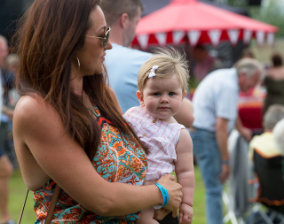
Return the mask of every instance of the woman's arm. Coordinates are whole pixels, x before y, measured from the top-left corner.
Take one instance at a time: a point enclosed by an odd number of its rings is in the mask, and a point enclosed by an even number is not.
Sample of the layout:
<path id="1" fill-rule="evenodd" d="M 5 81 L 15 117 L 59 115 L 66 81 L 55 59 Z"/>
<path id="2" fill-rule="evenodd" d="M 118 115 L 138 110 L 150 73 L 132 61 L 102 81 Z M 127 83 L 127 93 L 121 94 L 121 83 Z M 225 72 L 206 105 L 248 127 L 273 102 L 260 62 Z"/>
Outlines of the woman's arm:
<path id="1" fill-rule="evenodd" d="M 112 216 L 129 214 L 158 204 L 162 204 L 162 197 L 157 187 L 153 185 L 143 186 L 136 186 L 120 183 L 110 183 L 106 181 L 98 174 L 84 151 L 72 138 L 66 131 L 58 114 L 54 108 L 45 102 L 39 97 L 26 96 L 21 98 L 16 107 L 14 114 L 14 136 L 15 146 L 20 165 L 25 182 L 28 186 L 32 182 L 32 178 L 29 173 L 33 171 L 26 162 L 30 162 L 39 168 L 42 172 L 43 180 L 47 177 L 52 179 L 67 193 L 76 201 L 89 210 L 103 216 Z M 180 186 L 176 185 L 168 179 L 164 179 L 160 182 L 169 190 L 170 196 L 170 206 L 179 205 L 179 197 L 181 197 Z"/>
<path id="2" fill-rule="evenodd" d="M 216 138 L 222 162 L 221 161 L 222 164 L 221 173 L 219 177 L 222 183 L 224 183 L 228 178 L 230 174 L 229 154 L 228 145 L 228 139 L 229 135 L 228 128 L 228 119 L 223 118 L 221 117 L 217 117 L 216 124 Z"/>
<path id="3" fill-rule="evenodd" d="M 194 189 L 195 181 L 194 175 L 193 154 L 193 147 L 192 140 L 189 134 L 186 129 L 182 129 L 180 135 L 178 143 L 176 147 L 177 161 L 175 165 L 175 169 L 178 181 L 182 185 L 183 189 L 183 195 L 182 204 L 180 210 L 180 216 L 179 214 L 180 223 L 191 223 L 193 214 L 193 208 L 192 210 L 193 202 Z"/>

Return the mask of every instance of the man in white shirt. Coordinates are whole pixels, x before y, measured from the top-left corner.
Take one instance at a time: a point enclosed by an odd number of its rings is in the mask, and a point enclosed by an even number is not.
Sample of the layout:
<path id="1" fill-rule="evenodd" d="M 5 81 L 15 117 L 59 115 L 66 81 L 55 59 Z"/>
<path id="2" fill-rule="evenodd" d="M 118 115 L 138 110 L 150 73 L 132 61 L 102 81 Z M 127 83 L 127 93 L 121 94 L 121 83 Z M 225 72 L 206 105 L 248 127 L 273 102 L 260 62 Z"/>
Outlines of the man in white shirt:
<path id="1" fill-rule="evenodd" d="M 219 224 L 223 223 L 222 200 L 222 185 L 227 179 L 230 173 L 228 144 L 228 138 L 230 132 L 235 125 L 237 129 L 248 141 L 252 134 L 247 128 L 243 127 L 237 115 L 239 90 L 245 92 L 256 85 L 260 80 L 262 72 L 262 67 L 258 60 L 246 58 L 240 60 L 234 68 L 216 70 L 208 74 L 201 82 L 198 86 L 193 97 L 194 119 L 193 127 L 191 132 L 194 148 L 194 154 L 202 175 L 206 190 L 206 204 L 207 224 Z"/>

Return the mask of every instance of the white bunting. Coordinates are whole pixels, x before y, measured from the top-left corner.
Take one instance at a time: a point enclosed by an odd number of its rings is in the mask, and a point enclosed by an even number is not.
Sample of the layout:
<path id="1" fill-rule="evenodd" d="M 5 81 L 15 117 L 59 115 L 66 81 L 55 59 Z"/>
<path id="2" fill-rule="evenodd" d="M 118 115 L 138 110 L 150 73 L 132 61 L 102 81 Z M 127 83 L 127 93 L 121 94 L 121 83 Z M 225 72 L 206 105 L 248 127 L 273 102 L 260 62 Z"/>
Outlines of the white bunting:
<path id="1" fill-rule="evenodd" d="M 250 42 L 252 34 L 252 31 L 250 30 L 246 30 L 244 31 L 244 35 L 243 40 L 245 44 L 246 42 L 246 44 Z"/>
<path id="2" fill-rule="evenodd" d="M 213 45 L 218 45 L 220 40 L 221 32 L 220 30 L 210 30 L 209 33 L 208 32 L 210 38 Z"/>
<path id="3" fill-rule="evenodd" d="M 146 48 L 148 46 L 148 42 L 149 36 L 148 34 L 140 34 L 142 35 L 138 35 L 137 38 L 137 39 L 139 43 L 142 48 Z"/>
<path id="4" fill-rule="evenodd" d="M 185 34 L 185 32 L 183 31 L 174 31 L 173 34 L 173 41 L 176 45 L 177 44 L 181 41 Z"/>
<path id="5" fill-rule="evenodd" d="M 271 45 L 274 43 L 274 33 L 268 33 L 267 38 L 267 42 L 270 46 Z"/>
<path id="6" fill-rule="evenodd" d="M 259 45 L 263 45 L 264 43 L 265 38 L 265 34 L 264 31 L 257 31 L 256 36 L 257 42 Z"/>
<path id="7" fill-rule="evenodd" d="M 229 38 L 231 43 L 234 44 L 236 44 L 238 41 L 240 31 L 239 30 L 231 29 L 233 30 L 229 30 L 228 33 Z"/>
<path id="8" fill-rule="evenodd" d="M 187 34 L 191 45 L 194 46 L 196 45 L 200 37 L 201 33 L 201 31 L 195 30 L 191 30 L 193 31 L 188 31 L 188 32 Z"/>
<path id="9" fill-rule="evenodd" d="M 166 44 L 166 40 L 167 34 L 163 32 L 159 33 L 156 33 L 155 36 L 159 43 L 159 45 L 165 45 Z"/>

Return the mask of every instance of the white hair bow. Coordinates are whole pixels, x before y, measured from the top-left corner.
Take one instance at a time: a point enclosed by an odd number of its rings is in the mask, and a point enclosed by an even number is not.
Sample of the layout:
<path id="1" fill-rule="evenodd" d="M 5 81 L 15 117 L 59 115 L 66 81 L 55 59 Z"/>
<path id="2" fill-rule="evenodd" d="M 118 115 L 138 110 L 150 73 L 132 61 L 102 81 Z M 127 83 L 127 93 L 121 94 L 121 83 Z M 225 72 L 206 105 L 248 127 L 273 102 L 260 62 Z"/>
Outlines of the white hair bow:
<path id="1" fill-rule="evenodd" d="M 160 67 L 158 65 L 154 65 L 151 70 L 148 76 L 148 78 L 151 78 L 156 76 L 155 71 Z"/>

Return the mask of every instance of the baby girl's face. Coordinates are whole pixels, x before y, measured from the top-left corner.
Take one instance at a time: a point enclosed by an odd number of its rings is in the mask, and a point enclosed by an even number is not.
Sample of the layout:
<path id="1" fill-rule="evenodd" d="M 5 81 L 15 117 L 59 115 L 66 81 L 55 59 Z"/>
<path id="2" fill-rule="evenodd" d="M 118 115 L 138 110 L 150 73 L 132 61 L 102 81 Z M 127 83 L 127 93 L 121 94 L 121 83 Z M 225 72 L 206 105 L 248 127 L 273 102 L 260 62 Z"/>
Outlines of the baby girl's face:
<path id="1" fill-rule="evenodd" d="M 183 96 L 181 84 L 179 80 L 175 74 L 165 78 L 155 77 L 148 79 L 144 88 L 143 93 L 142 100 L 140 100 L 141 104 L 145 106 L 146 109 L 154 118 L 166 121 L 169 121 L 171 117 L 177 113 L 183 100 Z"/>

